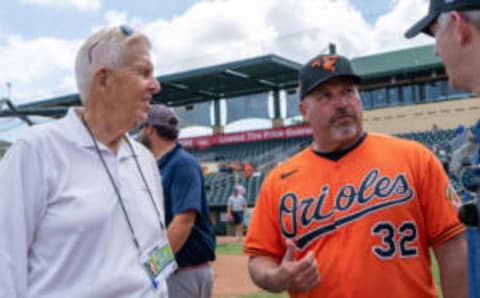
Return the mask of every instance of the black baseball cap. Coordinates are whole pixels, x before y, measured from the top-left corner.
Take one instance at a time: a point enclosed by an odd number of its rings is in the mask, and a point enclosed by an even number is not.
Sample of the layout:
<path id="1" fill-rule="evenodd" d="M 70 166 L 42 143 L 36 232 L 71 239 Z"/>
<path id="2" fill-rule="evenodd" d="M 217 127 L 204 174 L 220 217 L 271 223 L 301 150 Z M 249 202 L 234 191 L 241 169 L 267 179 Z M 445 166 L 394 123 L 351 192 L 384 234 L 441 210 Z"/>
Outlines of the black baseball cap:
<path id="1" fill-rule="evenodd" d="M 428 14 L 416 23 L 409 29 L 404 34 L 406 38 L 411 38 L 422 32 L 428 35 L 433 36 L 429 29 L 431 25 L 438 17 L 442 13 L 452 11 L 460 11 L 480 9 L 480 1 L 476 0 L 430 0 L 430 4 Z"/>
<path id="2" fill-rule="evenodd" d="M 355 84 L 358 84 L 362 79 L 354 73 L 349 60 L 345 57 L 338 55 L 333 55 L 321 54 L 306 63 L 300 71 L 299 76 L 299 86 L 300 100 L 303 100 L 305 96 L 318 86 L 326 81 L 336 77 L 348 77 L 352 79 Z"/>

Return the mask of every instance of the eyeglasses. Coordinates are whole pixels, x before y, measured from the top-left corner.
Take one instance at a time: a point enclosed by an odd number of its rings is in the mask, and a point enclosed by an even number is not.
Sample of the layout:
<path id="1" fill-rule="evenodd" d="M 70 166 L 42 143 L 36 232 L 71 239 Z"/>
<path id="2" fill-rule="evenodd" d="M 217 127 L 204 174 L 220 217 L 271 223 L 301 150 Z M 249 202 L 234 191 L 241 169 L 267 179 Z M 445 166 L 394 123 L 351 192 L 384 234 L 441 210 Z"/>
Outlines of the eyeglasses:
<path id="1" fill-rule="evenodd" d="M 127 25 L 120 25 L 118 28 L 122 34 L 126 37 L 128 37 L 134 34 L 135 32 L 133 28 Z M 101 40 L 98 40 L 92 44 L 88 50 L 88 58 L 89 64 L 92 64 L 92 53 L 94 48 L 99 44 Z"/>

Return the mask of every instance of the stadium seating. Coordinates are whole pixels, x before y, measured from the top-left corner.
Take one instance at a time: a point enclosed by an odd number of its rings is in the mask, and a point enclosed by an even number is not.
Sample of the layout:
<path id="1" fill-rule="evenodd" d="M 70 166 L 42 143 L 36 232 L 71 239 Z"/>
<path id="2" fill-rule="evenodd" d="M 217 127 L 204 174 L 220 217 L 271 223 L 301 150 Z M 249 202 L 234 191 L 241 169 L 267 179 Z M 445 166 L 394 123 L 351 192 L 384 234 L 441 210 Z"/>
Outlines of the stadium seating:
<path id="1" fill-rule="evenodd" d="M 257 164 L 264 155 L 271 155 L 273 151 L 278 151 L 287 150 L 289 147 L 294 146 L 303 147 L 311 141 L 311 138 L 297 138 L 293 139 L 283 139 L 271 140 L 260 142 L 251 142 L 235 144 L 229 144 L 213 146 L 205 150 L 201 150 L 195 149 L 190 151 L 201 161 L 249 161 L 255 164 Z"/>
<path id="2" fill-rule="evenodd" d="M 228 171 L 208 174 L 205 178 L 205 181 L 209 203 L 213 207 L 225 207 L 232 192 L 236 181 L 238 181 L 246 188 L 246 198 L 249 206 L 253 206 L 265 175 L 277 164 L 303 149 L 311 143 L 312 137 L 300 137 L 302 138 L 281 139 L 258 142 L 251 142 L 236 144 L 228 144 L 213 146 L 205 150 L 196 149 L 191 151 L 198 159 L 204 162 L 211 162 L 216 161 L 220 163 L 236 161 L 243 162 L 249 162 L 253 164 L 256 170 L 253 176 L 247 179 L 241 173 L 233 171 Z M 446 130 L 415 132 L 400 134 L 396 136 L 403 138 L 417 141 L 425 145 L 438 155 L 441 152 L 450 154 L 449 142 L 454 138 L 455 134 L 454 129 L 444 129 Z M 461 191 L 462 187 L 455 175 L 448 175 L 457 190 Z M 443 158 L 439 155 L 439 159 Z"/>
<path id="3" fill-rule="evenodd" d="M 210 174 L 205 177 L 205 183 L 210 206 L 226 206 L 228 201 L 229 196 L 233 193 L 233 189 L 236 181 L 238 181 L 246 188 L 246 198 L 249 206 L 253 206 L 258 192 L 263 181 L 265 174 L 257 171 L 255 175 L 248 179 L 240 175 L 232 173 L 214 173 Z"/>

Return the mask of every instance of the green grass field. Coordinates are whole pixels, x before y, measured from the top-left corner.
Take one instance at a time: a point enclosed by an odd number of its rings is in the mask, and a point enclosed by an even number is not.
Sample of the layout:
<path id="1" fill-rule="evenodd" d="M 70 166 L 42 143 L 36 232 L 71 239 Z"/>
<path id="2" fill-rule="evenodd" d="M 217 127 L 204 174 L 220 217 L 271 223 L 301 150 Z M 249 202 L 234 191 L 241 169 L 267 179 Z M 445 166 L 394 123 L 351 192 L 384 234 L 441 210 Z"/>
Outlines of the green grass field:
<path id="1" fill-rule="evenodd" d="M 216 252 L 218 254 L 222 254 L 233 255 L 242 253 L 242 244 L 238 243 L 217 243 Z M 288 298 L 288 293 L 275 294 L 264 292 L 258 292 L 258 293 L 229 297 L 232 298 Z M 432 256 L 432 269 L 434 278 L 439 290 L 440 288 L 440 281 L 439 277 L 438 266 L 435 258 Z M 439 297 L 441 298 L 443 297 L 441 291 Z"/>
<path id="2" fill-rule="evenodd" d="M 242 254 L 242 249 L 243 247 L 241 243 L 217 243 L 216 246 L 216 252 L 217 254 L 230 255 L 238 255 Z"/>

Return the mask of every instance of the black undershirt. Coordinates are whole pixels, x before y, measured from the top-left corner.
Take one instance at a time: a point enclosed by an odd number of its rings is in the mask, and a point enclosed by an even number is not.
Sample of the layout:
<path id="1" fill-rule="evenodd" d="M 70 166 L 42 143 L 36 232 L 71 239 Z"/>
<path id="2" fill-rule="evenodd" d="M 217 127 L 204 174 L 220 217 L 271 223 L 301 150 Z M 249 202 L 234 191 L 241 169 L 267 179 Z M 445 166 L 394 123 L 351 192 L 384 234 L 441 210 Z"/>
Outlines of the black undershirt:
<path id="1" fill-rule="evenodd" d="M 337 161 L 360 145 L 365 139 L 367 135 L 366 131 L 351 147 L 337 151 L 332 152 L 328 152 L 328 153 L 316 151 L 312 149 L 312 150 L 315 154 L 319 156 L 333 161 Z"/>

